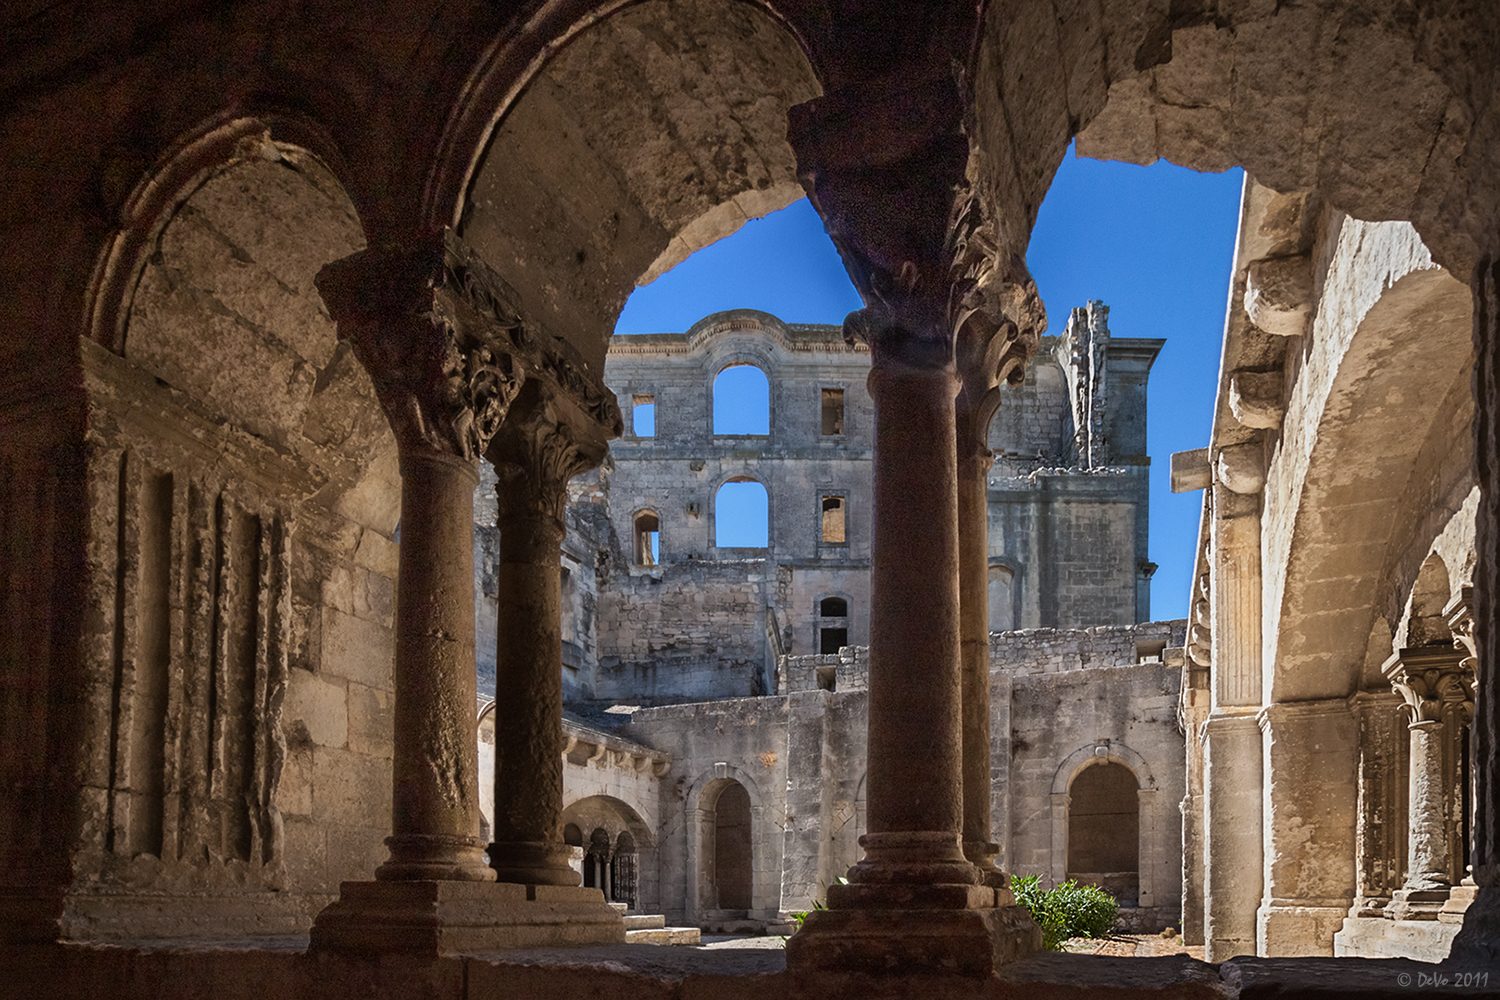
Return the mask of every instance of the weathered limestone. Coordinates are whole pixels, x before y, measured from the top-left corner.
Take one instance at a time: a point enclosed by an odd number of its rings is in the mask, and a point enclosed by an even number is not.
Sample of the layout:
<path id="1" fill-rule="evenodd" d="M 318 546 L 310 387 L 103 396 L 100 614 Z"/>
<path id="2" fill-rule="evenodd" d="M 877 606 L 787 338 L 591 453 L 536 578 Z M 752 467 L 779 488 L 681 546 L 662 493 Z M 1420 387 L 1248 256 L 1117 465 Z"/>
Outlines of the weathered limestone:
<path id="1" fill-rule="evenodd" d="M 1256 920 L 1256 954 L 1292 956 L 1332 954 L 1331 940 L 1348 913 L 1354 889 L 1349 860 L 1354 853 L 1357 734 L 1355 722 L 1345 699 L 1268 704 L 1259 715 L 1264 747 L 1263 780 L 1267 789 L 1263 817 L 1264 889 Z"/>
<path id="2" fill-rule="evenodd" d="M 1462 879 L 1463 848 L 1455 834 L 1463 807 L 1462 768 L 1459 761 L 1464 745 L 1462 734 L 1472 717 L 1472 680 L 1461 652 L 1449 646 L 1427 646 L 1401 649 L 1383 666 L 1384 673 L 1403 700 L 1410 733 L 1408 850 L 1405 883 L 1394 894 L 1386 913 L 1394 919 L 1436 919 L 1452 887 Z"/>
<path id="3" fill-rule="evenodd" d="M 345 883 L 340 900 L 321 913 L 311 935 L 314 949 L 388 950 L 397 947 L 429 954 L 558 938 L 534 927 L 557 922 L 544 903 L 565 907 L 566 940 L 622 940 L 624 927 L 595 891 L 566 889 L 577 878 L 561 859 L 561 874 L 530 879 L 532 885 L 564 884 L 546 896 L 536 887 L 522 897 L 482 887 L 456 888 L 447 883 L 491 883 L 497 874 L 483 861 L 472 714 L 475 697 L 472 493 L 478 479 L 473 463 L 489 446 L 525 382 L 531 384 L 527 402 L 500 446 L 527 483 L 550 486 L 559 499 L 545 510 L 560 519 L 562 492 L 573 455 L 547 438 L 544 399 L 562 383 L 607 421 L 614 402 L 579 376 L 579 364 L 539 347 L 520 317 L 513 293 L 450 232 L 411 245 L 366 251 L 326 267 L 318 281 L 341 330 L 369 372 L 396 435 L 402 458 L 402 541 L 396 622 L 396 671 L 391 858 L 377 870 L 375 883 Z M 561 711 L 558 686 L 557 528 L 550 551 L 550 605 L 545 576 L 522 611 L 551 610 L 549 624 L 537 630 L 549 685 L 526 691 L 547 729 L 549 760 L 554 797 L 518 795 L 525 820 L 505 827 L 556 831 L 560 809 L 560 760 L 556 743 Z M 516 530 L 522 552 L 535 558 L 533 538 Z M 513 878 L 517 859 L 507 856 L 496 865 Z M 494 914 L 474 916 L 478 900 L 489 900 Z"/>
<path id="4" fill-rule="evenodd" d="M 846 334 L 871 344 L 872 368 L 868 384 L 875 411 L 871 597 L 872 606 L 869 710 L 868 831 L 861 840 L 866 857 L 849 870 L 850 884 L 829 888 L 829 910 L 815 912 L 789 944 L 788 961 L 800 968 L 882 969 L 893 962 L 981 975 L 1038 947 L 1041 932 L 1005 889 L 976 885 L 981 875 L 963 853 L 963 771 L 955 396 L 961 387 L 954 366 L 953 266 L 966 265 L 957 290 L 962 306 L 975 308 L 993 267 L 992 235 L 982 236 L 977 205 L 952 199 L 970 152 L 958 120 L 912 112 L 947 93 L 957 103 L 950 79 L 936 78 L 888 91 L 877 121 L 848 118 L 853 93 L 829 95 L 793 109 L 789 134 L 806 185 L 869 305 L 845 319 Z M 870 215 L 871 199 L 902 218 L 900 226 Z M 891 158 L 887 146 L 898 136 L 906 154 Z M 899 559 L 900 551 L 922 551 L 922 560 Z"/>
<path id="5" fill-rule="evenodd" d="M 615 425 L 602 424 L 584 409 L 587 400 L 574 401 L 534 380 L 523 391 L 490 448 L 498 473 L 500 551 L 496 574 L 499 616 L 496 694 L 508 706 L 504 724 L 496 728 L 494 842 L 488 846 L 489 860 L 500 881 L 539 885 L 578 885 L 578 874 L 567 864 L 568 848 L 561 841 L 563 763 L 558 742 L 562 716 L 560 581 L 560 548 L 564 533 L 563 515 L 568 479 L 603 460 L 607 438 L 620 430 L 612 396 L 593 389 L 599 406 Z"/>
<path id="6" fill-rule="evenodd" d="M 1261 701 L 1261 593 L 1259 496 L 1239 492 L 1240 480 L 1225 475 L 1225 466 L 1234 464 L 1221 456 L 1213 497 L 1211 532 L 1212 583 L 1212 709 L 1204 728 L 1204 833 L 1205 957 L 1212 961 L 1255 952 L 1257 932 L 1256 912 L 1262 898 L 1263 864 L 1262 738 L 1256 717 Z"/>

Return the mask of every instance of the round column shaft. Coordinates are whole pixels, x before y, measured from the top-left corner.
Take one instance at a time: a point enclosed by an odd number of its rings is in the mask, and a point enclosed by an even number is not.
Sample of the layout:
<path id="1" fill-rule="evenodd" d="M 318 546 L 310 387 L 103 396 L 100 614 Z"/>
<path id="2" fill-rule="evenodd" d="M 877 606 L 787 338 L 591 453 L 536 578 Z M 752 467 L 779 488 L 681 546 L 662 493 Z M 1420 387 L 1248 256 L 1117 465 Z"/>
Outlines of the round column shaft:
<path id="1" fill-rule="evenodd" d="M 868 749 L 868 832 L 861 840 L 866 857 L 849 872 L 854 883 L 975 884 L 979 875 L 962 854 L 962 769 L 955 405 L 958 381 L 952 368 L 930 369 L 877 361 L 867 381 L 875 412 Z"/>
<path id="2" fill-rule="evenodd" d="M 568 865 L 569 848 L 562 843 L 560 831 L 563 795 L 561 649 L 560 548 L 564 533 L 562 525 L 529 505 L 507 503 L 501 496 L 499 563 L 497 569 L 498 617 L 494 843 L 489 848 L 490 861 L 500 882 L 578 886 L 581 876 Z"/>
<path id="3" fill-rule="evenodd" d="M 1446 787 L 1443 746 L 1447 728 L 1441 720 L 1413 722 L 1410 727 L 1410 791 L 1407 888 L 1434 888 L 1449 885 L 1449 846 L 1447 840 Z"/>
<path id="4" fill-rule="evenodd" d="M 476 747 L 472 725 L 476 696 L 472 536 L 472 498 L 478 475 L 471 463 L 441 453 L 402 449 L 402 501 L 395 644 L 392 836 L 387 839 L 391 857 L 375 871 L 377 880 L 493 880 L 494 874 L 483 863 L 479 824 Z"/>
<path id="5" fill-rule="evenodd" d="M 988 514 L 987 477 L 992 458 L 982 440 L 976 440 L 967 420 L 959 420 L 958 488 L 957 501 L 961 613 L 961 654 L 963 850 L 966 857 L 978 867 L 988 882 L 1003 875 L 994 867 L 999 846 L 991 842 L 991 775 L 990 758 L 991 718 L 988 583 Z"/>

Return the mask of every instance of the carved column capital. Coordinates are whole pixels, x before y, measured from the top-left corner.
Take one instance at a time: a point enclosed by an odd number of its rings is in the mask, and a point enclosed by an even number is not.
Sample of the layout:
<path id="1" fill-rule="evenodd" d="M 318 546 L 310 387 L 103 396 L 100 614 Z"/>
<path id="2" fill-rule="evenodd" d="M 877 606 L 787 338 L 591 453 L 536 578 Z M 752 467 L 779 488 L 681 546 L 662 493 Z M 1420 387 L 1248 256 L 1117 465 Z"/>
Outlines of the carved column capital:
<path id="1" fill-rule="evenodd" d="M 581 400 L 567 396 L 556 386 L 537 380 L 526 383 L 511 409 L 510 414 L 494 438 L 487 453 L 497 471 L 500 524 L 517 519 L 544 521 L 559 533 L 563 532 L 568 482 L 577 475 L 601 464 L 608 452 L 608 440 L 619 435 L 618 410 L 614 410 L 616 425 L 600 424 L 584 407 Z"/>
<path id="2" fill-rule="evenodd" d="M 1003 270 L 987 227 L 977 221 L 977 207 L 960 215 L 966 221 L 955 230 L 958 247 L 953 264 L 956 325 L 956 360 L 962 386 L 956 402 L 960 455 L 977 451 L 981 458 L 992 458 L 988 450 L 987 431 L 1001 400 L 1001 385 L 1018 385 L 1047 325 L 1046 311 L 1023 257 L 1012 254 Z"/>
<path id="3" fill-rule="evenodd" d="M 1444 705 L 1461 705 L 1465 720 L 1472 718 L 1474 673 L 1471 660 L 1461 656 L 1459 651 L 1443 645 L 1404 648 L 1387 660 L 1382 669 L 1383 674 L 1403 700 L 1403 711 L 1408 715 L 1410 726 L 1442 722 Z"/>
<path id="4" fill-rule="evenodd" d="M 372 247 L 324 266 L 314 281 L 337 325 L 340 338 L 348 341 L 373 381 L 380 402 L 403 450 L 431 451 L 471 461 L 483 452 L 526 377 L 521 345 L 535 338 L 522 317 L 516 294 L 451 231 L 446 229 L 401 243 Z"/>
<path id="5" fill-rule="evenodd" d="M 1020 259 L 987 222 L 974 178 L 979 174 L 964 122 L 972 98 L 954 77 L 942 74 L 913 81 L 885 79 L 851 86 L 797 106 L 790 110 L 788 139 L 797 157 L 799 174 L 866 305 L 845 318 L 845 340 L 869 343 L 876 368 L 890 361 L 919 369 L 952 366 L 959 330 L 975 315 L 984 345 L 1010 322 L 1020 366 L 1035 348 L 1037 324 L 1006 312 L 1002 303 L 1018 294 L 1005 285 L 1019 285 L 1024 300 L 1024 282 L 1010 281 Z"/>
<path id="6" fill-rule="evenodd" d="M 1477 672 L 1478 654 L 1473 607 L 1473 588 L 1465 584 L 1460 591 L 1443 609 L 1443 616 L 1452 634 L 1455 648 L 1465 655 L 1462 663 L 1472 676 Z"/>

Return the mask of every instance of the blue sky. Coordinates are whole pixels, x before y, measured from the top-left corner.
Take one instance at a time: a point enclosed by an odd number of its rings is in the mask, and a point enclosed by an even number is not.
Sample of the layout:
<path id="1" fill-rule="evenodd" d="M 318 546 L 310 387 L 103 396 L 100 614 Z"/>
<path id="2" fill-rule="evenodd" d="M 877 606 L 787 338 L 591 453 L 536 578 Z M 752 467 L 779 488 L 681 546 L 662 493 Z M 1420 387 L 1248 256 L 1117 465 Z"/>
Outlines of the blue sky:
<path id="1" fill-rule="evenodd" d="M 1186 615 L 1201 494 L 1171 495 L 1168 485 L 1169 454 L 1208 444 L 1242 177 L 1241 170 L 1205 175 L 1163 163 L 1145 167 L 1076 158 L 1068 154 L 1040 211 L 1027 257 L 1049 314 L 1049 333 L 1061 334 L 1071 309 L 1098 298 L 1110 307 L 1110 333 L 1120 337 L 1162 337 L 1167 341 L 1151 373 L 1147 445 L 1152 459 L 1150 556 L 1159 566 L 1152 586 L 1152 618 L 1172 618 Z M 789 322 L 838 323 L 861 303 L 815 213 L 804 199 L 766 218 L 750 222 L 734 235 L 700 251 L 656 281 L 633 292 L 617 323 L 616 334 L 682 331 L 709 313 L 732 308 L 758 308 Z M 739 515 L 745 526 L 737 544 L 753 544 L 764 532 L 764 499 Z"/>

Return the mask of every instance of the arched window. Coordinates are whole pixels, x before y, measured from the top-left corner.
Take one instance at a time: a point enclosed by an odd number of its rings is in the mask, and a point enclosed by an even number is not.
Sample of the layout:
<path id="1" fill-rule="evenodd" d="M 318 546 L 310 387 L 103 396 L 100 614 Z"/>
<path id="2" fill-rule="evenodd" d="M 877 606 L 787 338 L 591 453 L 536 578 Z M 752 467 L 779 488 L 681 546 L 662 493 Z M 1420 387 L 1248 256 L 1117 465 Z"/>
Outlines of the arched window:
<path id="1" fill-rule="evenodd" d="M 565 845 L 583 847 L 583 837 L 581 829 L 576 823 L 568 823 L 564 826 L 563 837 Z"/>
<path id="2" fill-rule="evenodd" d="M 749 793 L 740 783 L 730 780 L 717 797 L 714 807 L 714 885 L 719 909 L 745 911 L 751 909 L 752 891 L 752 837 Z"/>
<path id="3" fill-rule="evenodd" d="M 769 500 L 767 491 L 762 484 L 746 477 L 739 477 L 726 482 L 720 487 L 715 500 L 715 546 L 722 548 L 767 548 L 769 544 Z"/>
<path id="4" fill-rule="evenodd" d="M 1068 877 L 1099 886 L 1119 900 L 1122 906 L 1134 907 L 1139 897 L 1139 809 L 1138 782 L 1131 770 L 1122 764 L 1111 761 L 1085 768 L 1073 781 L 1070 790 L 1067 869 Z"/>
<path id="5" fill-rule="evenodd" d="M 819 616 L 824 617 L 847 617 L 848 613 L 847 601 L 840 597 L 825 597 L 819 603 Z"/>
<path id="6" fill-rule="evenodd" d="M 634 520 L 634 561 L 636 565 L 653 566 L 659 564 L 659 519 L 655 513 L 643 510 L 636 513 Z"/>
<path id="7" fill-rule="evenodd" d="M 725 367 L 715 378 L 713 390 L 713 433 L 717 435 L 768 435 L 770 422 L 769 381 L 760 369 L 746 362 Z"/>

